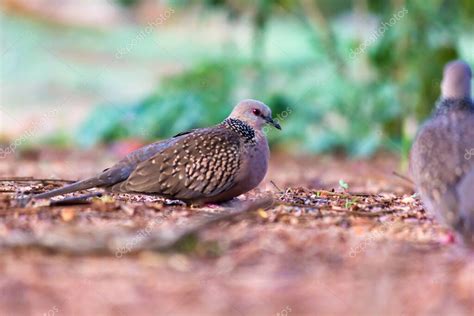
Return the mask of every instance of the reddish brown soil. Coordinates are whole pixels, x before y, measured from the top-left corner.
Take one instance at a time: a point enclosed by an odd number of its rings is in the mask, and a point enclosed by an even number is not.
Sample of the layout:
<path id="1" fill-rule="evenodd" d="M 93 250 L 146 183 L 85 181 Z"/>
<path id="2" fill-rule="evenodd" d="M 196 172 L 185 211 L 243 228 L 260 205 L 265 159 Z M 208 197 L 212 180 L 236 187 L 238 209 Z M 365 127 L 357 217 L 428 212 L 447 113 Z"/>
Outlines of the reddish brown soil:
<path id="1" fill-rule="evenodd" d="M 40 191 L 55 187 L 61 183 L 46 181 L 2 181 L 0 188 L 0 315 L 316 315 L 474 315 L 474 255 L 461 247 L 450 231 L 437 224 L 423 209 L 410 184 L 393 175 L 400 163 L 393 157 L 385 154 L 366 162 L 332 157 L 292 158 L 282 155 L 274 155 L 269 175 L 259 189 L 239 199 L 253 199 L 270 190 L 275 202 L 272 207 L 218 222 L 199 230 L 195 239 L 189 240 L 182 246 L 169 248 L 165 251 L 141 250 L 138 246 L 130 253 L 112 253 L 102 249 L 92 253 L 74 251 L 75 244 L 85 248 L 104 243 L 99 234 L 108 231 L 139 234 L 153 222 L 147 236 L 190 226 L 200 219 L 231 210 L 231 206 L 216 208 L 190 208 L 180 205 L 165 206 L 161 199 L 144 196 L 116 196 L 104 197 L 86 205 L 49 207 L 46 203 L 37 203 L 23 208 L 17 207 L 10 197 L 18 190 Z M 44 151 L 0 160 L 0 177 L 26 176 L 72 179 L 86 177 L 106 167 L 115 159 L 101 151 L 82 153 L 61 153 Z M 22 243 L 22 237 L 31 236 L 44 242 L 53 235 L 74 246 L 70 250 Z M 340 178 L 349 185 L 348 189 L 340 188 Z"/>

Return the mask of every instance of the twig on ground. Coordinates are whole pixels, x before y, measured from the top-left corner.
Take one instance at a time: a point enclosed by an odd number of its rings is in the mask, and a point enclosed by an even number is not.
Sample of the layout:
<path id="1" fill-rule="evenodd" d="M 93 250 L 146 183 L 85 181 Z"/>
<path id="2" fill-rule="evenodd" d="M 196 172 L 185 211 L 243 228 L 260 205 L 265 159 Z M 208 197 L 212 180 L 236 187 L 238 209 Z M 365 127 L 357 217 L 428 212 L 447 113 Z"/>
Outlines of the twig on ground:
<path id="1" fill-rule="evenodd" d="M 273 180 L 270 180 L 270 183 L 276 188 L 279 193 L 283 192 L 283 190 L 278 187 Z"/>
<path id="2" fill-rule="evenodd" d="M 415 186 L 415 183 L 409 178 L 403 175 L 402 175 L 395 171 L 393 171 L 392 174 L 409 183 L 414 186 Z"/>
<path id="3" fill-rule="evenodd" d="M 231 220 L 241 215 L 247 214 L 258 209 L 271 206 L 273 200 L 270 196 L 255 201 L 245 202 L 236 210 L 223 214 L 219 214 L 202 220 L 193 225 L 187 227 L 172 229 L 168 231 L 158 230 L 156 231 L 152 230 L 149 234 L 141 235 L 136 231 L 131 231 L 121 228 L 110 229 L 106 230 L 102 229 L 98 229 L 92 230 L 66 225 L 46 231 L 41 235 L 32 235 L 31 233 L 17 232 L 9 234 L 0 240 L 0 248 L 28 248 L 33 247 L 55 251 L 68 253 L 73 255 L 96 254 L 108 254 L 117 253 L 119 249 L 130 243 L 134 244 L 133 249 L 127 249 L 126 253 L 135 253 L 139 251 L 146 250 L 164 251 L 173 250 L 184 240 L 190 236 L 193 236 L 213 225 L 220 222 Z"/>
<path id="4" fill-rule="evenodd" d="M 51 200 L 50 202 L 50 206 L 66 206 L 84 204 L 89 204 L 92 202 L 88 199 L 95 197 L 100 197 L 104 194 L 100 192 L 93 192 L 95 193 L 86 194 L 79 196 L 70 197 L 59 200 Z"/>

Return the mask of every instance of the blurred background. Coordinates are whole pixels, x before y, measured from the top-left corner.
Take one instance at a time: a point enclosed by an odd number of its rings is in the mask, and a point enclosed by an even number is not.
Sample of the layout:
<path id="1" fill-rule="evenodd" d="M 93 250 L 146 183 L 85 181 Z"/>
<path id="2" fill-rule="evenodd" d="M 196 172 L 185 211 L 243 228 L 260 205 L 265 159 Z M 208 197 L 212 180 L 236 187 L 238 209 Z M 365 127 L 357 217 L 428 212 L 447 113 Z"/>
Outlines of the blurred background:
<path id="1" fill-rule="evenodd" d="M 244 98 L 256 98 L 268 104 L 283 127 L 283 132 L 267 130 L 273 148 L 300 153 L 339 153 L 354 157 L 368 157 L 380 151 L 391 151 L 405 158 L 418 125 L 431 111 L 438 97 L 443 64 L 459 57 L 474 65 L 474 2 L 470 0 L 395 0 L 389 1 L 367 0 L 338 1 L 274 0 L 241 1 L 229 0 L 160 1 L 154 0 L 1 0 L 1 64 L 0 143 L 2 156 L 15 155 L 37 146 L 90 148 L 98 145 L 123 143 L 127 151 L 154 140 L 168 137 L 188 129 L 216 124 L 227 116 L 234 104 Z"/>

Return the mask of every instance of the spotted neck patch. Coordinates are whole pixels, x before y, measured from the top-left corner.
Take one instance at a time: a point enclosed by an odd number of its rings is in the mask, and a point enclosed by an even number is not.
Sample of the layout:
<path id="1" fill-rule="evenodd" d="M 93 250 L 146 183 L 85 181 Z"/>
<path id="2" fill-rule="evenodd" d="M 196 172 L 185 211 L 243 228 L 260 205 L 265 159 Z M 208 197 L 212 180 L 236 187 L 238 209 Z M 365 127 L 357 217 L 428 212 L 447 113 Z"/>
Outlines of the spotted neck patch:
<path id="1" fill-rule="evenodd" d="M 246 142 L 254 142 L 255 140 L 255 133 L 254 129 L 247 124 L 240 120 L 231 118 L 227 118 L 223 123 L 224 125 L 237 133 L 244 138 Z"/>
<path id="2" fill-rule="evenodd" d="M 474 113 L 474 105 L 473 101 L 469 98 L 466 98 L 462 99 L 440 99 L 435 110 L 435 115 L 444 115 L 450 112 L 460 111 L 464 111 Z"/>

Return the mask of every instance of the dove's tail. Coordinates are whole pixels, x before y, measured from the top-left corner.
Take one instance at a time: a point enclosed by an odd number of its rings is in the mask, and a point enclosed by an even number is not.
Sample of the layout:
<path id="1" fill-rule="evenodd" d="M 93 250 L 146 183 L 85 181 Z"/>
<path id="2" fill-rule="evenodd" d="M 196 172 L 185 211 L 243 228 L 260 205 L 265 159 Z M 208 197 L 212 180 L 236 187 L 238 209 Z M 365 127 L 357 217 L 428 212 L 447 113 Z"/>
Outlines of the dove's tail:
<path id="1" fill-rule="evenodd" d="M 104 181 L 96 177 L 88 179 L 84 180 L 73 183 L 60 188 L 49 191 L 42 193 L 33 195 L 32 198 L 39 199 L 43 199 L 50 198 L 56 196 L 74 192 L 104 185 Z"/>

